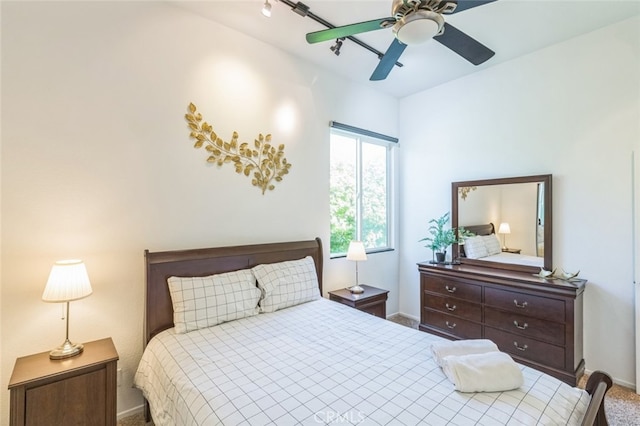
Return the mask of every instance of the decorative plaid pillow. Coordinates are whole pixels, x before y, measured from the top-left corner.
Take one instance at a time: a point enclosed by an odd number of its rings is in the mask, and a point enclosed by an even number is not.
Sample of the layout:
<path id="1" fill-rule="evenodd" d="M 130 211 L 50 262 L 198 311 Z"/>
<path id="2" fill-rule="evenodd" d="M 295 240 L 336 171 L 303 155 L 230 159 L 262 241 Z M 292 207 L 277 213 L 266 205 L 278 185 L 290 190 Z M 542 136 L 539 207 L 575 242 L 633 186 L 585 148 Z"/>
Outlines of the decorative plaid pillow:
<path id="1" fill-rule="evenodd" d="M 172 301 L 174 314 L 175 333 L 183 333 L 216 325 L 220 323 L 254 315 L 259 313 L 258 303 L 262 292 L 256 287 L 255 278 L 249 269 L 203 277 L 169 277 L 168 283 Z"/>
<path id="2" fill-rule="evenodd" d="M 489 256 L 490 255 L 495 255 L 501 253 L 501 245 L 495 233 L 494 234 L 486 235 L 482 237 Z"/>
<path id="3" fill-rule="evenodd" d="M 464 239 L 464 249 L 466 257 L 470 259 L 476 259 L 488 256 L 488 252 L 486 247 L 482 236 L 475 236 Z"/>
<path id="4" fill-rule="evenodd" d="M 269 264 L 256 265 L 252 270 L 258 282 L 258 286 L 262 292 L 262 298 L 260 302 L 261 312 L 273 312 L 288 307 L 321 298 L 314 260 L 308 256 L 302 259 Z"/>

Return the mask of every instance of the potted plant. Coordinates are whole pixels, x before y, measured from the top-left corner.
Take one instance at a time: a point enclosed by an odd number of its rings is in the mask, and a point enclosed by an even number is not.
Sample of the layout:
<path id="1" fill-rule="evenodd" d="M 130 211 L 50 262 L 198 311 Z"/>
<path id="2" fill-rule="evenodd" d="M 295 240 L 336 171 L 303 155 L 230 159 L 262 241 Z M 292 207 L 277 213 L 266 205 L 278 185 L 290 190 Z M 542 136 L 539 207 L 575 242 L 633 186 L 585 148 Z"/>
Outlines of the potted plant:
<path id="1" fill-rule="evenodd" d="M 427 243 L 425 247 L 430 248 L 435 255 L 435 261 L 432 263 L 444 263 L 446 255 L 447 248 L 451 245 L 455 243 L 459 244 L 467 237 L 474 235 L 462 227 L 458 227 L 458 231 L 454 228 L 446 228 L 449 222 L 450 216 L 449 218 L 450 213 L 446 212 L 444 215 L 437 219 L 432 219 L 429 221 L 430 225 L 428 230 L 430 235 L 418 241 Z"/>

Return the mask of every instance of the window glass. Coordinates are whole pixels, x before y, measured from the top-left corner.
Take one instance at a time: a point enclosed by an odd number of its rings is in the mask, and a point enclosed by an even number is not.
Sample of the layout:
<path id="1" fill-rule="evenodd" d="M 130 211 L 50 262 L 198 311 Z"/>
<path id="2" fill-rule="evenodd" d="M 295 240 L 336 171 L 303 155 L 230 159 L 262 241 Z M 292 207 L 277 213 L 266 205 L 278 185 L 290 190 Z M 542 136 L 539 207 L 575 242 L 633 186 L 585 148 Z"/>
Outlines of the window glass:
<path id="1" fill-rule="evenodd" d="M 389 240 L 390 200 L 389 176 L 392 146 L 388 143 L 379 141 L 374 138 L 351 133 L 332 128 L 330 144 L 330 197 L 331 231 L 330 252 L 332 256 L 345 255 L 351 240 L 362 240 L 368 251 L 390 248 Z"/>

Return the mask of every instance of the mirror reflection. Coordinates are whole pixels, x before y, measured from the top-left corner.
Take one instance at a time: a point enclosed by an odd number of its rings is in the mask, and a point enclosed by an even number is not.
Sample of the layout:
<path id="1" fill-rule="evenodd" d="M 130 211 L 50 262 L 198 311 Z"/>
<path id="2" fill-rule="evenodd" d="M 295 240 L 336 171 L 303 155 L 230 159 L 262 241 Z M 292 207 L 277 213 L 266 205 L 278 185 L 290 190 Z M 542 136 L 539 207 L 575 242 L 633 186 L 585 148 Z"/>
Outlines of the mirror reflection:
<path id="1" fill-rule="evenodd" d="M 541 267 L 551 268 L 551 222 L 550 195 L 551 175 L 458 182 L 452 183 L 452 226 L 456 227 L 460 226 L 476 234 L 458 248 L 458 257 L 461 262 L 509 269 L 539 271 Z"/>

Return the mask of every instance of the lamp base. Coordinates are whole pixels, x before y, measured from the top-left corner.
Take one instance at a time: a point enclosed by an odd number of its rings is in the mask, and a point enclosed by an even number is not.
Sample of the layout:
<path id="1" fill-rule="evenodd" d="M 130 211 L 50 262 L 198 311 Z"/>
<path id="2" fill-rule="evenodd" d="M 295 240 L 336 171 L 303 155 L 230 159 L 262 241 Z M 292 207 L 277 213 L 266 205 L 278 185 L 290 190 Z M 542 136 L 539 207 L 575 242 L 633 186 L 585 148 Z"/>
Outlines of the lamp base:
<path id="1" fill-rule="evenodd" d="M 356 294 L 360 294 L 364 292 L 364 290 L 360 285 L 356 285 L 348 288 L 351 293 Z"/>
<path id="2" fill-rule="evenodd" d="M 80 354 L 83 350 L 83 344 L 75 344 L 71 342 L 67 339 L 62 345 L 52 350 L 49 355 L 50 359 L 63 359 L 75 356 Z"/>

